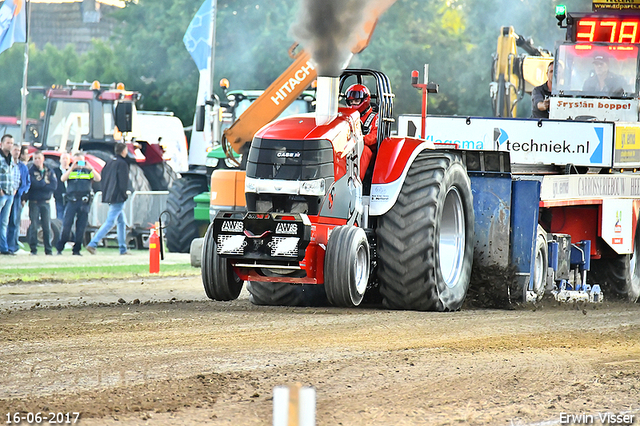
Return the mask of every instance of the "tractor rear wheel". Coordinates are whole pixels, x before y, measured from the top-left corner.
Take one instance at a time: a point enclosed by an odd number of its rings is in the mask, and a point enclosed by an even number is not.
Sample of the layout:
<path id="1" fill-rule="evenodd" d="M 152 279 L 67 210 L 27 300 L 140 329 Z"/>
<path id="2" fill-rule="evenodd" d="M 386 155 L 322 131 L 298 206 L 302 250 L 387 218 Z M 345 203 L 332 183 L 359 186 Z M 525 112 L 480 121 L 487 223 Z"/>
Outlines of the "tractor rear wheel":
<path id="1" fill-rule="evenodd" d="M 422 151 L 411 164 L 397 200 L 393 207 L 380 218 L 377 232 L 378 266 L 378 276 L 384 305 L 393 309 L 412 309 L 416 310 L 453 311 L 460 308 L 465 298 L 469 285 L 473 257 L 474 217 L 470 180 L 459 156 L 449 153 Z"/>
<path id="2" fill-rule="evenodd" d="M 366 235 L 362 228 L 351 226 L 340 226 L 333 229 L 327 245 L 324 267 L 325 290 L 330 304 L 341 307 L 354 307 L 359 306 L 363 299 L 369 278 L 370 268 L 370 250 Z"/>
<path id="3" fill-rule="evenodd" d="M 196 205 L 194 197 L 208 190 L 206 175 L 185 175 L 177 179 L 169 189 L 169 193 L 166 210 L 169 214 L 169 221 L 165 230 L 168 251 L 188 254 L 192 240 L 201 237 L 209 223 L 196 220 L 194 216 L 194 209 Z"/>
<path id="4" fill-rule="evenodd" d="M 249 298 L 251 303 L 255 305 L 282 306 L 302 306 L 306 307 L 325 306 L 327 303 L 327 297 L 323 285 L 313 284 L 307 284 L 299 285 L 286 283 L 249 281 L 247 288 L 250 294 Z"/>
<path id="5" fill-rule="evenodd" d="M 164 191 L 168 190 L 175 180 L 178 179 L 178 175 L 168 163 L 164 162 L 160 162 L 143 167 L 144 173 L 153 191 Z"/>
<path id="6" fill-rule="evenodd" d="M 633 303 L 639 300 L 640 294 L 640 226 L 637 228 L 634 243 L 634 250 L 632 254 L 620 255 L 613 258 L 604 258 L 597 260 L 591 260 L 591 266 L 590 275 L 594 284 L 598 284 L 606 290 L 608 289 L 615 297 L 627 299 Z"/>
<path id="7" fill-rule="evenodd" d="M 234 271 L 228 259 L 219 256 L 217 252 L 215 238 L 213 234 L 214 227 L 212 222 L 205 234 L 203 248 L 201 268 L 201 274 L 206 296 L 213 300 L 224 301 L 228 301 L 237 299 L 242 289 L 243 282 Z"/>

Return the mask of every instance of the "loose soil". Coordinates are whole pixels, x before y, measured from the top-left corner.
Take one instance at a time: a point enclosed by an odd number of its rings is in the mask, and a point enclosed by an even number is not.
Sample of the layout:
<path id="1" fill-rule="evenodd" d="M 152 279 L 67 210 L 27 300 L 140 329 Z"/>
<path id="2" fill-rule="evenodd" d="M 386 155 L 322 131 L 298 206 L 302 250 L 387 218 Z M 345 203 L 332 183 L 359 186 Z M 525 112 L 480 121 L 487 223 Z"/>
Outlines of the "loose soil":
<path id="1" fill-rule="evenodd" d="M 374 308 L 352 309 L 251 306 L 245 290 L 237 301 L 223 303 L 206 300 L 199 276 L 82 282 L 41 282 L 0 285 L 0 415 L 17 412 L 81 412 L 79 425 L 271 425 L 274 386 L 298 383 L 317 389 L 317 425 L 470 425 L 560 424 L 561 416 L 587 414 L 615 413 L 629 413 L 638 424 L 640 413 L 640 306 L 608 300 L 602 304 L 589 306 L 559 305 L 549 300 L 538 306 L 522 306 L 507 310 L 470 309 L 449 313 L 391 311 Z"/>

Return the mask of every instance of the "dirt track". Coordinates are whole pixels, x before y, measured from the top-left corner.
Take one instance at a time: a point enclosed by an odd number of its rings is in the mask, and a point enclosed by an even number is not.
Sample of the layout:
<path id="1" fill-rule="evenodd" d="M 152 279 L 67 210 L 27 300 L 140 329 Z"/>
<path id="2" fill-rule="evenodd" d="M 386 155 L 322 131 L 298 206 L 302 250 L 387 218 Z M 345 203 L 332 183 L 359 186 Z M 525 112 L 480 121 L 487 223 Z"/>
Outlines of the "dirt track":
<path id="1" fill-rule="evenodd" d="M 542 307 L 511 310 L 466 310 L 455 313 L 400 312 L 371 309 L 252 307 L 244 291 L 239 300 L 227 303 L 205 301 L 199 277 L 106 282 L 0 285 L 0 413 L 27 412 L 81 412 L 80 425 L 191 424 L 236 425 L 271 425 L 273 386 L 297 382 L 317 388 L 317 425 L 524 424 L 559 424 L 562 414 L 591 413 L 598 422 L 598 413 L 629 412 L 640 425 L 640 306 L 609 302 L 597 307 L 557 306 L 549 301 Z"/>

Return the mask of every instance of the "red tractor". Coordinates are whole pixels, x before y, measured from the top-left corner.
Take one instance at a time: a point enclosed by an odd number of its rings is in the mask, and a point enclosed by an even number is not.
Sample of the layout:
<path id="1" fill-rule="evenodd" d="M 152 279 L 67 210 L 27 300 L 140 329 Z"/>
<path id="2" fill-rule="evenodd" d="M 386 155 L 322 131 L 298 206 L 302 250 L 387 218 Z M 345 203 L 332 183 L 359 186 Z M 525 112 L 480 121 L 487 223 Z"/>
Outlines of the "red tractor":
<path id="1" fill-rule="evenodd" d="M 43 91 L 47 100 L 47 107 L 43 119 L 42 133 L 38 147 L 44 151 L 47 158 L 56 161 L 62 151 L 70 151 L 80 149 L 91 155 L 90 160 L 97 159 L 95 166 L 100 170 L 106 161 L 113 156 L 113 147 L 126 131 L 131 137 L 137 115 L 135 103 L 139 98 L 139 92 L 125 90 L 122 84 L 101 85 L 97 80 L 92 83 L 75 83 L 68 81 L 64 87 L 36 88 L 31 89 Z M 133 140 L 129 137 L 127 141 L 131 154 L 128 159 L 130 163 L 130 178 L 132 189 L 136 191 L 166 190 L 176 177 L 176 173 L 163 158 L 163 148 L 155 141 Z"/>
<path id="2" fill-rule="evenodd" d="M 393 95 L 387 75 L 373 70 L 353 69 L 344 71 L 335 87 L 338 94 L 318 93 L 318 109 L 323 104 L 322 95 L 336 100 L 353 83 L 366 84 L 371 91 L 371 104 L 379 115 L 378 144 L 364 178 L 360 178 L 360 161 L 364 146 L 359 113 L 350 107 L 338 107 L 328 123 L 319 125 L 312 113 L 272 121 L 255 134 L 248 156 L 245 185 L 247 213 L 220 211 L 209 227 L 203 245 L 202 278 L 207 296 L 215 301 L 237 299 L 245 280 L 253 303 L 275 305 L 317 305 L 327 301 L 332 305 L 346 307 L 359 306 L 366 295 L 390 308 L 440 311 L 460 309 L 469 285 L 474 248 L 474 216 L 470 180 L 461 153 L 453 150 L 434 150 L 433 143 L 413 138 L 391 136 Z"/>

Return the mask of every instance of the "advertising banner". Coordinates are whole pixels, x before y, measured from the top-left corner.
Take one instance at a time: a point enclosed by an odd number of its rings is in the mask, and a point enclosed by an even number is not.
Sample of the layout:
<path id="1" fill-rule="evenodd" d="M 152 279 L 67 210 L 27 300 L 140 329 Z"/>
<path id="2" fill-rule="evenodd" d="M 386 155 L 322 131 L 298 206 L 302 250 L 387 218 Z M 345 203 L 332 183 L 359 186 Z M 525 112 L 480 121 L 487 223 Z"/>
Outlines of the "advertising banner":
<path id="1" fill-rule="evenodd" d="M 426 126 L 426 140 L 432 142 L 437 146 L 446 146 L 465 150 L 510 151 L 511 162 L 519 164 L 550 164 L 561 165 L 572 164 L 576 166 L 601 167 L 612 167 L 613 155 L 614 124 L 602 122 L 584 122 L 547 120 L 428 116 Z M 419 115 L 405 115 L 398 118 L 398 135 L 402 137 L 419 137 L 421 119 Z"/>

